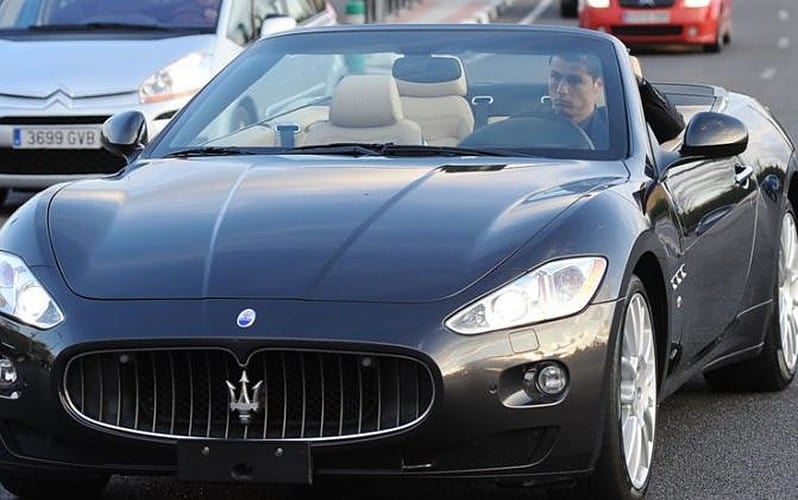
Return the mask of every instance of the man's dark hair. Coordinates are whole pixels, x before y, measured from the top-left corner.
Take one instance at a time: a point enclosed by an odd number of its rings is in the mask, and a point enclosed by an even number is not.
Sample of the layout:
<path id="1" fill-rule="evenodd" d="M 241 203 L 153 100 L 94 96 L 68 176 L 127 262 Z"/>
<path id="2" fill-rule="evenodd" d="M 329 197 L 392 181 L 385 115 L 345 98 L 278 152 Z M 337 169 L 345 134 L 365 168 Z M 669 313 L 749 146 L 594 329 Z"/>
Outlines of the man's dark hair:
<path id="1" fill-rule="evenodd" d="M 549 57 L 549 64 L 551 64 L 554 58 L 558 58 L 570 63 L 580 64 L 585 67 L 587 73 L 595 80 L 601 77 L 603 73 L 602 70 L 601 63 L 598 57 L 592 54 L 567 52 L 569 53 L 565 53 L 555 54 Z"/>

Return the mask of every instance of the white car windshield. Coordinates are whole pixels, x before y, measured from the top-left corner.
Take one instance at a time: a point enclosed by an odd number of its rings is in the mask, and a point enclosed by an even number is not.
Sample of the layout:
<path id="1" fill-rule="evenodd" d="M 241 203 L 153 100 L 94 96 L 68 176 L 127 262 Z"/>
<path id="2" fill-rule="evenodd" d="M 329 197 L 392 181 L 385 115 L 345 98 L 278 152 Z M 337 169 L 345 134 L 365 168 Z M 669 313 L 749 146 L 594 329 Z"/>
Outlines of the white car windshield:
<path id="1" fill-rule="evenodd" d="M 3 0 L 0 4 L 0 30 L 19 29 L 102 29 L 110 27 L 155 27 L 164 29 L 175 28 L 214 28 L 216 24 L 221 0 Z"/>

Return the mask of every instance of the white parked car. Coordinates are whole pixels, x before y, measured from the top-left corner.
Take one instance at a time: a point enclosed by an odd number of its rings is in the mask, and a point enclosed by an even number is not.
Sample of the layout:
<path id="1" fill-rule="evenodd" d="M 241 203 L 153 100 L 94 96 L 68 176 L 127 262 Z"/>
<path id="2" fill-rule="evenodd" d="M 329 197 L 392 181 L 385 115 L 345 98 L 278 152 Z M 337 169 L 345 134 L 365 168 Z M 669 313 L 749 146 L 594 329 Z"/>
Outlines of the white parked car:
<path id="1" fill-rule="evenodd" d="M 335 12 L 325 0 L 0 0 L 0 125 L 0 204 L 11 188 L 37 190 L 68 179 L 113 173 L 125 163 L 101 148 L 99 131 L 103 122 L 117 111 L 136 109 L 143 113 L 153 136 L 213 76 L 248 45 L 263 36 L 301 26 L 318 26 L 336 23 Z M 237 119 L 244 123 L 250 120 L 248 103 L 243 103 Z"/>

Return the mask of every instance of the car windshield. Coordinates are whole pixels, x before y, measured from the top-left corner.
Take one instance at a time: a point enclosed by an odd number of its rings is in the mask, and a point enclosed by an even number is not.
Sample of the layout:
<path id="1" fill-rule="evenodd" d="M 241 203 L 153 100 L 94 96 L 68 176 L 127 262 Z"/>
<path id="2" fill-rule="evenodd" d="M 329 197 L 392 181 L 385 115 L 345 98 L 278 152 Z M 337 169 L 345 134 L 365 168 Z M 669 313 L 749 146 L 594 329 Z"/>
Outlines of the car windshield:
<path id="1" fill-rule="evenodd" d="M 346 29 L 299 32 L 263 40 L 234 62 L 203 90 L 150 147 L 144 156 L 159 157 L 196 148 L 233 148 L 297 154 L 342 153 L 341 144 L 363 144 L 371 151 L 398 154 L 454 154 L 453 148 L 494 153 L 593 159 L 615 159 L 623 157 L 627 149 L 626 114 L 615 45 L 607 38 L 564 30 L 437 28 L 410 27 L 389 29 Z"/>
<path id="2" fill-rule="evenodd" d="M 0 30 L 94 30 L 144 27 L 161 29 L 180 28 L 196 28 L 211 29 L 216 26 L 220 0 L 1 0 L 0 5 Z"/>

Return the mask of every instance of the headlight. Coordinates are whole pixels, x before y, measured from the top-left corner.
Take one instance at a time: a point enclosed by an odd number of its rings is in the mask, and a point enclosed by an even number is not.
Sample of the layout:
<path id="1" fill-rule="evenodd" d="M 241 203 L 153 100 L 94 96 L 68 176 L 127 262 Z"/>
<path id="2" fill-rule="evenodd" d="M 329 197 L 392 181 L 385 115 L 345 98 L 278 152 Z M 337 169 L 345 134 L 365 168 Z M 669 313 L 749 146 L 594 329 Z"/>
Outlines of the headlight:
<path id="1" fill-rule="evenodd" d="M 0 312 L 12 317 L 26 324 L 43 329 L 48 329 L 58 325 L 65 318 L 57 305 L 21 259 L 13 255 L 0 251 Z"/>
<path id="2" fill-rule="evenodd" d="M 598 289 L 606 268 L 606 259 L 599 257 L 585 257 L 568 259 L 551 262 L 531 271 L 505 286 L 460 310 L 449 318 L 445 323 L 448 328 L 460 334 L 477 334 L 547 321 L 577 313 L 585 307 Z"/>
<path id="3" fill-rule="evenodd" d="M 203 52 L 194 52 L 163 68 L 147 78 L 139 89 L 140 102 L 145 103 L 159 102 L 179 97 L 190 96 L 197 92 L 211 75 L 211 61 L 210 54 Z"/>
<path id="4" fill-rule="evenodd" d="M 685 0 L 684 6 L 687 8 L 703 8 L 709 6 L 711 2 L 711 0 Z"/>
<path id="5" fill-rule="evenodd" d="M 587 0 L 586 3 L 588 7 L 593 8 L 608 8 L 610 5 L 610 0 Z"/>

